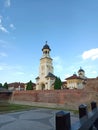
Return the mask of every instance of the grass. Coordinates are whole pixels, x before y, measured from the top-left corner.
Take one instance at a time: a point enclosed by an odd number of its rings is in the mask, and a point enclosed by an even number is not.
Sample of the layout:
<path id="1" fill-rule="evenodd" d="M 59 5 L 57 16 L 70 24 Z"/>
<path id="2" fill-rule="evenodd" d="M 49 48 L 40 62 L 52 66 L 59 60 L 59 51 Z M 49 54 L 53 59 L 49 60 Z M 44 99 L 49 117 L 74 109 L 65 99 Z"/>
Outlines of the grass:
<path id="1" fill-rule="evenodd" d="M 33 109 L 38 108 L 42 108 L 49 109 L 60 110 L 67 111 L 71 112 L 76 115 L 78 114 L 78 110 L 69 110 L 65 108 L 66 109 L 62 108 L 61 109 L 59 108 L 55 108 L 43 107 L 31 106 L 27 105 L 13 104 L 8 103 L 4 102 L 5 103 L 0 103 L 0 115 L 2 113 L 15 112 L 20 111 Z"/>
<path id="2" fill-rule="evenodd" d="M 12 104 L 6 103 L 2 103 L 4 104 L 0 104 L 0 113 L 3 113 L 17 111 L 28 110 L 34 108 L 32 106 L 22 105 Z"/>

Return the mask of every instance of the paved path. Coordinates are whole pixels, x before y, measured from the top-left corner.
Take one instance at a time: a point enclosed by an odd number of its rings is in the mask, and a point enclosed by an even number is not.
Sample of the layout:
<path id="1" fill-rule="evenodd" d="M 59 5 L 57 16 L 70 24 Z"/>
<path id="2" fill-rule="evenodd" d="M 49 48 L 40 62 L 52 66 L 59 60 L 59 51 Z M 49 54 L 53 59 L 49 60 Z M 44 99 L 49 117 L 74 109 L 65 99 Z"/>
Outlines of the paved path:
<path id="1" fill-rule="evenodd" d="M 57 111 L 58 113 L 58 111 L 47 109 L 31 109 L 33 110 L 19 112 L 4 114 L 0 114 L 0 130 L 55 130 L 55 115 Z M 76 119 L 78 118 L 73 117 L 71 118 L 72 122 L 73 123 L 78 120 Z"/>

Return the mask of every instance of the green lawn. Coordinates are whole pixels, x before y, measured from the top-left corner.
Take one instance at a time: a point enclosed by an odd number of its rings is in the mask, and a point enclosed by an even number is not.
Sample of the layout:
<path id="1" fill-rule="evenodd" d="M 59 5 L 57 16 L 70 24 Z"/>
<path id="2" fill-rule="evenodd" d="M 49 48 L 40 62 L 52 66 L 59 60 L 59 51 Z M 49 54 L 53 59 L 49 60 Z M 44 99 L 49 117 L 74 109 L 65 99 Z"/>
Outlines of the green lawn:
<path id="1" fill-rule="evenodd" d="M 15 112 L 24 110 L 28 110 L 36 108 L 38 108 L 37 106 L 33 106 L 23 105 L 16 104 L 4 103 L 0 103 L 0 115 L 2 113 Z M 62 109 L 52 108 L 44 107 L 38 107 L 40 108 L 52 109 L 57 110 L 62 110 L 69 111 L 75 114 L 76 116 L 78 114 L 78 110 L 69 110 L 65 108 L 64 110 L 64 108 Z"/>
<path id="2" fill-rule="evenodd" d="M 28 110 L 34 108 L 32 106 L 22 105 L 12 104 L 6 103 L 2 103 L 4 104 L 0 104 L 0 113 L 10 112 L 15 111 Z"/>

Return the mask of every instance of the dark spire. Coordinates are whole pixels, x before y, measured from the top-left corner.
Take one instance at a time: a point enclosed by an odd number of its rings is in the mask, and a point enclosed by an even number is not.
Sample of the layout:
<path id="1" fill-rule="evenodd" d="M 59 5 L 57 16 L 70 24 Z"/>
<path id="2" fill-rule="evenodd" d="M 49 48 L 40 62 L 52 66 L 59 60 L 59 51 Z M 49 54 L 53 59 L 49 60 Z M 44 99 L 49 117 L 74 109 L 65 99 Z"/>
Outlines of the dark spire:
<path id="1" fill-rule="evenodd" d="M 82 71 L 83 73 L 84 71 L 81 66 L 79 70 L 77 71 L 80 72 Z"/>
<path id="2" fill-rule="evenodd" d="M 48 44 L 47 45 L 47 41 L 46 40 L 44 47 L 43 45 L 42 51 L 45 49 L 49 49 L 50 52 L 51 50 Z"/>

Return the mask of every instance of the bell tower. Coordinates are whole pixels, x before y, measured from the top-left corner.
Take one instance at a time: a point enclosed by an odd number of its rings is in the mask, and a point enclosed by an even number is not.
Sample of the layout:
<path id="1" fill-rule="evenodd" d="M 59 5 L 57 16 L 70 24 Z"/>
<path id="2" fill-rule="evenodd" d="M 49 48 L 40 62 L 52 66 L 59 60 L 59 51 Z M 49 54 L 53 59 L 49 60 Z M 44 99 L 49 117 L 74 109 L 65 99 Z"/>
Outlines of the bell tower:
<path id="1" fill-rule="evenodd" d="M 48 44 L 47 45 L 47 40 L 46 42 L 42 49 L 42 54 L 43 52 L 41 59 L 40 60 L 39 73 L 39 77 L 36 78 L 37 85 L 36 86 L 36 90 L 40 90 L 45 89 L 45 90 L 50 89 L 51 85 L 52 81 L 51 83 L 51 79 L 49 79 L 49 78 L 51 74 L 52 78 L 56 76 L 53 75 L 53 71 L 52 58 L 50 56 L 50 52 L 51 50 Z M 48 75 L 48 79 L 47 77 Z"/>
<path id="2" fill-rule="evenodd" d="M 47 45 L 47 40 L 45 45 L 44 45 L 42 49 L 43 53 L 43 58 L 48 57 L 50 58 L 50 55 L 49 54 L 51 50 L 48 44 Z"/>
<path id="3" fill-rule="evenodd" d="M 79 68 L 78 73 L 79 77 L 84 78 L 85 78 L 85 72 L 80 66 L 80 70 Z"/>
<path id="4" fill-rule="evenodd" d="M 50 72 L 53 73 L 52 57 L 51 59 L 50 55 L 50 52 L 51 50 L 48 44 L 47 45 L 47 40 L 46 43 L 43 47 L 42 50 L 43 54 L 41 59 L 40 60 L 39 74 L 40 77 L 44 77 L 48 75 L 47 74 Z"/>

